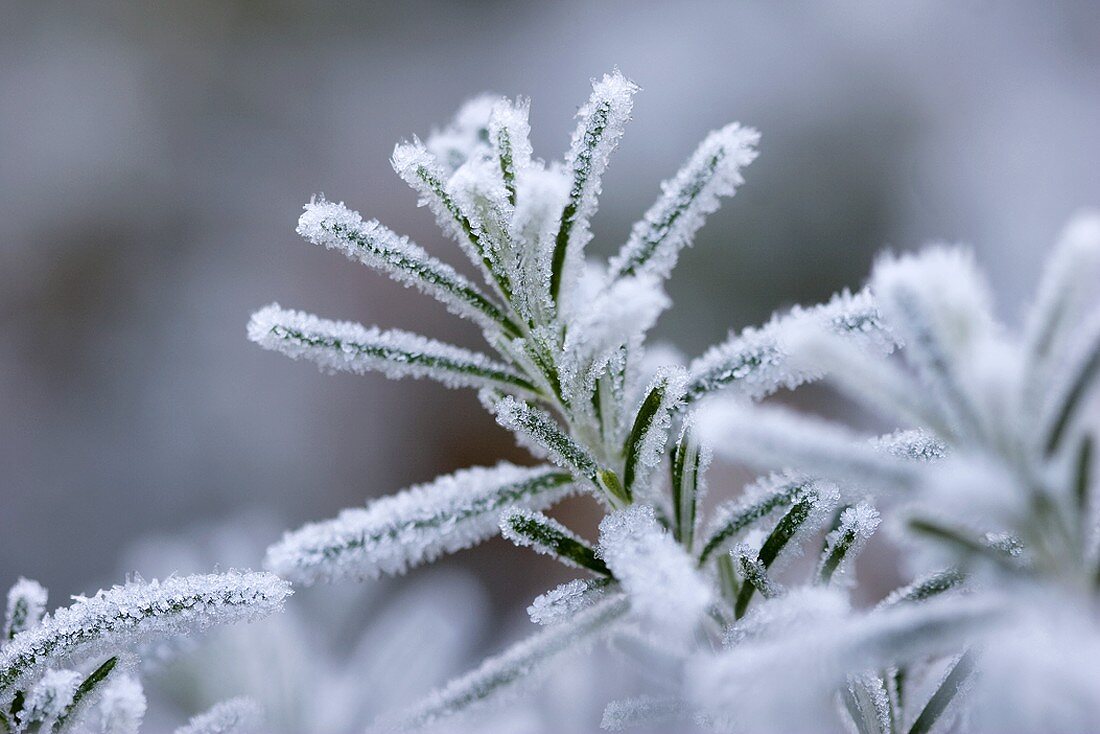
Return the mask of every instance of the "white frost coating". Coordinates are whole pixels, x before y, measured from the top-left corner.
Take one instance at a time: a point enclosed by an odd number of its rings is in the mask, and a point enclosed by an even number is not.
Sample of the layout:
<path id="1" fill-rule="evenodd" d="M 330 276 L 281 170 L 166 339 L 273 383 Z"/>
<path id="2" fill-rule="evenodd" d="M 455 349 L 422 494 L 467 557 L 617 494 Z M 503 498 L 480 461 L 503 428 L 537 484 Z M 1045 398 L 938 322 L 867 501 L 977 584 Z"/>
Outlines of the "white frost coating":
<path id="1" fill-rule="evenodd" d="M 83 678 L 82 674 L 72 670 L 50 670 L 45 673 L 33 687 L 27 697 L 24 711 L 20 716 L 20 723 L 24 726 L 38 724 L 42 729 L 49 731 L 59 718 L 72 703 L 75 693 Z"/>
<path id="2" fill-rule="evenodd" d="M 351 322 L 326 320 L 305 312 L 280 308 L 279 304 L 271 304 L 254 313 L 248 325 L 248 338 L 263 348 L 281 353 L 294 359 L 306 358 L 328 372 L 344 371 L 360 374 L 376 370 L 391 379 L 429 377 L 449 387 L 493 387 L 511 390 L 530 390 L 530 384 L 510 368 L 481 354 L 401 330 L 381 330 Z"/>
<path id="3" fill-rule="evenodd" d="M 555 625 L 572 619 L 577 613 L 594 605 L 609 594 L 609 582 L 605 579 L 575 579 L 558 586 L 536 597 L 528 607 L 527 612 L 532 622 L 546 626 Z"/>
<path id="4" fill-rule="evenodd" d="M 492 94 L 483 94 L 469 100 L 459 109 L 451 123 L 442 129 L 433 131 L 429 136 L 425 144 L 426 149 L 451 173 L 470 159 L 486 156 L 489 152 L 486 139 L 491 113 L 501 98 Z"/>
<path id="5" fill-rule="evenodd" d="M 147 701 L 140 681 L 132 675 L 117 676 L 106 685 L 99 705 L 101 716 L 101 731 L 105 734 L 138 734 L 147 708 Z"/>
<path id="6" fill-rule="evenodd" d="M 873 438 L 871 442 L 876 449 L 897 458 L 923 462 L 939 460 L 947 457 L 949 448 L 946 443 L 932 434 L 920 428 L 900 431 Z"/>
<path id="7" fill-rule="evenodd" d="M 796 333 L 800 339 L 806 328 L 814 327 L 845 337 L 861 349 L 873 353 L 888 354 L 896 348 L 898 341 L 881 316 L 876 302 L 865 289 L 853 295 L 846 291 L 837 294 L 827 303 L 808 308 L 796 307 L 782 316 L 776 315 L 761 328 L 749 327 L 710 349 L 691 364 L 688 400 L 694 400 L 726 386 L 732 386 L 751 398 L 759 399 L 784 387 L 792 389 L 803 383 L 819 379 L 824 375 L 819 367 L 791 359 L 792 346 L 788 343 Z"/>
<path id="8" fill-rule="evenodd" d="M 751 642 L 782 638 L 787 635 L 803 633 L 817 626 L 837 624 L 847 618 L 852 610 L 847 595 L 835 589 L 816 586 L 798 586 L 791 589 L 784 595 L 752 605 L 746 616 L 727 630 L 723 642 L 728 647 L 734 647 Z"/>
<path id="9" fill-rule="evenodd" d="M 531 683 L 552 664 L 568 653 L 579 650 L 605 632 L 627 609 L 626 601 L 620 596 L 608 598 L 576 615 L 570 623 L 552 626 L 516 644 L 499 655 L 488 658 L 479 667 L 429 695 L 423 702 L 398 718 L 388 718 L 379 722 L 371 731 L 406 731 L 420 728 L 493 700 L 498 700 L 522 683 Z"/>
<path id="10" fill-rule="evenodd" d="M 638 273 L 650 273 L 661 279 L 667 278 L 675 266 L 680 250 L 691 244 L 696 233 L 704 224 L 706 216 L 716 211 L 720 205 L 720 197 L 732 196 L 744 181 L 740 169 L 750 164 L 758 154 L 754 147 L 759 141 L 759 132 L 734 123 L 709 134 L 674 178 L 661 184 L 662 195 L 634 226 L 627 242 L 610 263 L 611 277 L 615 279 Z"/>
<path id="11" fill-rule="evenodd" d="M 711 589 L 706 580 L 697 572 L 695 562 L 657 521 L 653 507 L 635 505 L 608 515 L 601 521 L 598 552 L 623 586 L 631 600 L 632 611 L 655 625 L 659 632 L 668 634 L 677 641 L 685 641 L 694 631 L 712 600 Z"/>
<path id="12" fill-rule="evenodd" d="M 565 342 L 564 351 L 571 361 L 586 366 L 594 362 L 601 367 L 609 358 L 611 352 L 624 345 L 636 346 L 647 331 L 653 327 L 661 313 L 670 306 L 671 302 L 658 281 L 651 277 L 638 277 L 618 280 L 609 288 L 601 292 L 591 300 L 585 299 L 570 322 Z"/>
<path id="13" fill-rule="evenodd" d="M 1091 209 L 1078 212 L 1066 226 L 1052 255 L 1048 258 L 1033 306 L 1029 312 L 1024 340 L 1034 369 L 1040 370 L 1035 379 L 1042 379 L 1041 368 L 1049 354 L 1058 354 L 1064 341 L 1076 328 L 1079 318 L 1097 299 L 1096 283 L 1100 280 L 1100 210 Z"/>
<path id="14" fill-rule="evenodd" d="M 785 341 L 793 368 L 808 374 L 816 372 L 823 373 L 828 381 L 846 395 L 871 411 L 893 416 L 913 425 L 922 425 L 949 435 L 949 427 L 940 411 L 928 401 L 925 391 L 916 384 L 911 373 L 895 362 L 869 353 L 858 344 L 833 331 L 824 330 L 817 325 L 807 321 L 794 324 L 785 332 Z"/>
<path id="15" fill-rule="evenodd" d="M 238 697 L 218 703 L 207 711 L 190 719 L 188 724 L 175 730 L 175 734 L 245 734 L 256 730 L 262 719 L 261 709 L 255 701 L 247 697 Z"/>
<path id="16" fill-rule="evenodd" d="M 92 597 L 74 597 L 75 603 L 47 615 L 39 626 L 16 636 L 0 653 L 0 692 L 5 692 L 54 661 L 131 647 L 144 640 L 198 633 L 214 625 L 257 620 L 281 609 L 285 598 L 291 594 L 290 584 L 268 572 L 231 572 L 175 577 L 147 582 L 135 581 L 100 591 Z"/>
<path id="17" fill-rule="evenodd" d="M 449 265 L 433 257 L 406 237 L 398 235 L 375 220 L 364 222 L 359 213 L 320 197 L 315 197 L 305 206 L 297 227 L 297 233 L 311 243 L 342 252 L 349 258 L 382 272 L 407 287 L 414 287 L 442 302 L 451 313 L 472 319 L 484 328 L 497 328 L 503 316 L 498 307 L 473 284 Z"/>
<path id="18" fill-rule="evenodd" d="M 981 430 L 980 422 L 962 387 L 968 362 L 973 358 L 975 346 L 987 343 L 997 330 L 992 313 L 991 297 L 986 281 L 978 271 L 972 253 L 962 248 L 934 246 L 915 254 L 882 257 L 876 262 L 871 278 L 871 287 L 889 324 L 906 343 L 902 355 L 918 372 L 924 387 L 931 391 L 929 396 L 954 429 L 964 436 L 974 437 Z"/>
<path id="19" fill-rule="evenodd" d="M 602 718 L 601 729 L 616 732 L 643 726 L 652 726 L 681 719 L 687 717 L 687 711 L 682 701 L 674 698 L 658 698 L 646 695 L 612 701 L 606 705 Z"/>
<path id="20" fill-rule="evenodd" d="M 35 627 L 43 617 L 48 599 L 48 591 L 36 581 L 21 577 L 8 591 L 5 621 L 2 638 L 0 644 L 14 636 L 18 632 Z"/>
<path id="21" fill-rule="evenodd" d="M 507 507 L 546 508 L 575 491 L 569 475 L 546 466 L 526 468 L 503 462 L 494 467 L 466 469 L 373 501 L 368 507 L 343 510 L 335 519 L 311 524 L 285 534 L 281 541 L 268 549 L 264 565 L 285 577 L 307 584 L 349 578 L 375 578 L 382 574 L 399 574 L 416 565 L 433 560 L 446 553 L 468 548 L 497 534 L 499 513 Z"/>
<path id="22" fill-rule="evenodd" d="M 583 269 L 585 244 L 591 239 L 589 220 L 597 209 L 603 174 L 629 120 L 633 104 L 633 96 L 639 89 L 616 69 L 593 83 L 593 91 L 587 102 L 577 112 L 578 121 L 566 159 L 566 166 L 572 173 L 569 204 L 562 214 L 558 241 L 555 246 L 563 257 L 560 294 L 570 294 Z"/>
<path id="23" fill-rule="evenodd" d="M 804 416 L 787 409 L 772 406 L 748 405 L 730 400 L 709 402 L 699 410 L 697 420 L 701 437 L 714 447 L 716 453 L 729 460 L 741 462 L 758 469 L 793 469 L 844 481 L 848 490 L 878 491 L 911 487 L 918 477 L 919 467 L 908 461 L 903 461 L 875 449 L 867 439 L 838 424 Z"/>

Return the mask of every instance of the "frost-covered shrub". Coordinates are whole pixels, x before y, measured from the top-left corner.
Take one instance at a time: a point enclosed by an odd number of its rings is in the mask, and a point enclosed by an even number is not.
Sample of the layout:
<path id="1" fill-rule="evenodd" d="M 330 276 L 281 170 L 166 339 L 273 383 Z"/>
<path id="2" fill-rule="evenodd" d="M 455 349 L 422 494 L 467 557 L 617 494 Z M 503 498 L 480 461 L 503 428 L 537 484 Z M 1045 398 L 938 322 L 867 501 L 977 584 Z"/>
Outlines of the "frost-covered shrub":
<path id="1" fill-rule="evenodd" d="M 1015 338 L 993 318 L 988 291 L 967 251 L 945 247 L 878 261 L 867 288 L 742 330 L 683 367 L 646 345 L 646 334 L 670 303 L 662 285 L 704 221 L 739 186 L 759 140 L 755 131 L 732 124 L 708 135 L 605 265 L 584 256 L 604 171 L 629 118 L 636 87 L 616 71 L 595 81 L 563 162 L 535 159 L 528 138 L 528 101 L 481 97 L 463 107 L 451 125 L 425 140 L 397 145 L 391 163 L 481 275 L 479 284 L 372 219 L 317 196 L 297 223 L 301 236 L 424 292 L 481 328 L 487 351 L 473 351 L 410 333 L 325 319 L 272 305 L 253 314 L 248 336 L 263 347 L 315 362 L 323 369 L 434 379 L 448 386 L 477 388 L 483 406 L 542 463 L 467 468 L 288 533 L 266 553 L 269 570 L 302 584 L 397 574 L 496 535 L 562 562 L 579 576 L 533 599 L 528 612 L 540 630 L 407 708 L 375 722 L 382 730 L 452 725 L 450 717 L 502 699 L 570 655 L 602 641 L 645 671 L 651 684 L 607 705 L 601 724 L 611 731 L 642 725 L 727 731 L 922 732 L 967 723 L 983 731 L 1085 731 L 1100 728 L 1100 694 L 1090 669 L 1100 647 L 1095 608 L 1098 555 L 1093 476 L 1094 390 L 1100 368 L 1100 220 L 1088 214 L 1074 221 L 1055 255 L 1023 335 Z M 823 378 L 897 424 L 898 430 L 878 437 L 758 403 L 772 393 Z M 896 535 L 913 581 L 866 610 L 851 604 L 855 559 L 883 523 Z M 708 509 L 702 503 L 712 453 L 766 472 L 733 499 Z M 597 538 L 585 538 L 545 512 L 573 493 L 592 496 L 606 511 Z M 33 694 L 35 716 L 54 717 L 77 677 L 56 673 Z M 45 602 L 28 586 L 7 625 L 24 627 Z M 113 714 L 122 722 L 140 708 L 133 700 Z M 220 709 L 191 725 L 224 718 Z"/>

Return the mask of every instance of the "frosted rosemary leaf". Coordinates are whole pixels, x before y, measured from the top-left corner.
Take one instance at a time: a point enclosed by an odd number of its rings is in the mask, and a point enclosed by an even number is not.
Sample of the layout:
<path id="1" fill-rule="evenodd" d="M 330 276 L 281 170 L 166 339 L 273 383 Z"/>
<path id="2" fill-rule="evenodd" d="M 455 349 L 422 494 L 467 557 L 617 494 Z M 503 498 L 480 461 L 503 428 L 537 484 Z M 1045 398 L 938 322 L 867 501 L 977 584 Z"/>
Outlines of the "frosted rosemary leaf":
<path id="1" fill-rule="evenodd" d="M 918 372 L 923 386 L 928 390 L 927 399 L 937 407 L 951 429 L 973 440 L 983 435 L 982 418 L 963 385 L 965 366 L 975 355 L 975 345 L 987 343 L 996 330 L 988 286 L 976 267 L 971 252 L 958 248 L 932 247 L 915 254 L 908 254 L 898 257 L 884 256 L 877 261 L 871 277 L 871 286 L 889 323 L 906 345 L 901 354 Z"/>
<path id="2" fill-rule="evenodd" d="M 628 241 L 610 263 L 610 274 L 613 280 L 645 271 L 666 279 L 675 266 L 679 251 L 690 244 L 705 221 L 706 216 L 718 209 L 720 197 L 732 196 L 743 180 L 740 170 L 755 159 L 759 132 L 734 123 L 709 134 L 674 178 L 661 184 L 662 195 L 633 228 Z"/>
<path id="3" fill-rule="evenodd" d="M 920 467 L 910 460 L 897 458 L 876 449 L 865 436 L 861 436 L 841 425 L 802 415 L 778 406 L 748 405 L 726 401 L 709 403 L 699 410 L 698 421 L 701 436 L 723 457 L 759 469 L 789 468 L 845 482 L 845 490 L 850 494 L 869 491 L 875 492 L 911 488 L 919 476 Z"/>
<path id="4" fill-rule="evenodd" d="M 597 207 L 603 173 L 629 119 L 633 103 L 632 98 L 639 88 L 624 77 L 617 69 L 593 84 L 593 91 L 588 101 L 577 113 L 579 123 L 574 133 L 566 163 L 572 174 L 572 182 L 568 202 L 562 212 L 555 241 L 551 265 L 550 296 L 556 303 L 562 291 L 562 285 L 578 277 L 583 263 L 583 249 L 590 238 L 589 221 Z"/>
<path id="5" fill-rule="evenodd" d="M 485 238 L 480 222 L 472 221 L 470 211 L 463 210 L 447 183 L 445 172 L 429 151 L 418 141 L 400 144 L 395 147 L 391 162 L 398 175 L 420 194 L 420 203 L 428 205 L 435 215 L 439 226 L 456 240 L 470 259 L 484 274 L 486 281 L 501 289 L 501 295 L 507 300 L 512 296 L 507 284 L 501 280 L 503 274 L 492 243 Z M 479 164 L 480 160 L 474 159 L 462 165 L 470 163 Z"/>
<path id="6" fill-rule="evenodd" d="M 344 510 L 336 519 L 307 525 L 287 534 L 267 551 L 265 565 L 285 577 L 308 584 L 321 580 L 358 579 L 403 573 L 409 568 L 481 542 L 497 534 L 500 511 L 513 506 L 535 509 L 548 507 L 576 490 L 571 475 L 547 466 L 525 468 L 504 462 L 494 467 L 466 469 L 370 502 L 367 507 Z"/>
<path id="7" fill-rule="evenodd" d="M 309 242 L 343 252 L 347 257 L 380 271 L 406 286 L 413 286 L 442 302 L 451 313 L 472 319 L 484 328 L 503 328 L 515 337 L 519 335 L 518 329 L 489 297 L 449 265 L 433 257 L 406 237 L 399 236 L 376 221 L 364 222 L 358 213 L 338 204 L 315 197 L 306 205 L 296 231 Z"/>
<path id="8" fill-rule="evenodd" d="M 658 698 L 646 695 L 612 701 L 605 707 L 600 727 L 607 731 L 624 731 L 639 727 L 649 727 L 670 723 L 687 717 L 687 712 L 683 702 L 678 699 L 669 697 Z"/>
<path id="9" fill-rule="evenodd" d="M 101 727 L 103 734 L 138 734 L 147 708 L 147 701 L 140 681 L 132 675 L 121 675 L 107 684 L 103 692 L 99 706 L 101 714 Z"/>
<path id="10" fill-rule="evenodd" d="M 543 410 L 508 395 L 490 403 L 498 424 L 525 439 L 525 445 L 534 448 L 560 466 L 573 472 L 580 477 L 587 478 L 598 485 L 599 467 L 587 449 L 566 434 L 550 414 Z"/>
<path id="11" fill-rule="evenodd" d="M 614 587 L 614 582 L 608 578 L 589 578 L 585 579 L 575 579 L 560 585 L 536 597 L 527 609 L 528 614 L 532 622 L 545 626 L 558 624 L 570 619 L 579 612 L 592 606 L 607 596 Z"/>
<path id="12" fill-rule="evenodd" d="M 700 555 L 700 566 L 717 552 L 725 549 L 745 531 L 772 516 L 779 510 L 788 507 L 814 488 L 816 480 L 803 475 L 785 474 L 761 478 L 745 489 L 742 497 L 722 503 L 713 511 Z"/>
<path id="13" fill-rule="evenodd" d="M 532 149 L 529 139 L 530 129 L 528 121 L 530 101 L 525 99 L 517 99 L 514 103 L 507 100 L 500 100 L 494 104 L 489 120 L 488 129 L 488 138 L 496 157 L 510 205 L 515 208 L 517 201 L 517 179 L 520 171 L 530 165 Z"/>
<path id="14" fill-rule="evenodd" d="M 295 359 L 304 358 L 314 362 L 323 370 L 362 373 L 377 371 L 392 379 L 429 377 L 449 387 L 492 387 L 511 391 L 538 392 L 530 382 L 508 367 L 481 354 L 401 330 L 384 331 L 350 322 L 325 320 L 304 312 L 283 309 L 275 303 L 254 313 L 248 325 L 248 337 L 263 348 L 280 352 Z"/>
<path id="15" fill-rule="evenodd" d="M 606 566 L 597 556 L 594 548 L 558 521 L 539 512 L 512 506 L 501 515 L 499 524 L 503 537 L 522 547 L 529 547 L 541 554 L 551 556 L 566 565 L 577 568 L 583 568 L 602 575 L 611 575 Z"/>
<path id="16" fill-rule="evenodd" d="M 33 629 L 20 633 L 0 653 L 0 692 L 5 692 L 55 661 L 120 648 L 128 648 L 146 639 L 194 634 L 214 625 L 259 619 L 281 609 L 284 600 L 291 592 L 288 583 L 269 573 L 227 573 L 172 577 L 163 581 L 133 582 L 103 590 L 91 597 L 77 597 L 73 605 L 56 610 Z"/>
<path id="17" fill-rule="evenodd" d="M 673 448 L 670 465 L 671 477 L 672 508 L 674 517 L 673 528 L 676 538 L 690 553 L 694 547 L 694 540 L 699 522 L 698 509 L 706 491 L 705 473 L 711 461 L 711 450 L 699 442 L 693 416 L 689 416 L 684 423 L 679 440 Z"/>
<path id="18" fill-rule="evenodd" d="M 850 568 L 868 540 L 880 523 L 879 513 L 868 503 L 860 503 L 854 506 L 846 508 L 840 513 L 838 525 L 827 534 L 823 551 L 818 565 L 817 578 L 819 583 L 828 584 Z"/>
<path id="19" fill-rule="evenodd" d="M 814 327 L 843 336 L 868 352 L 889 353 L 896 347 L 897 340 L 882 318 L 877 304 L 866 290 L 853 295 L 844 290 L 827 303 L 809 308 L 796 307 L 783 316 L 775 315 L 766 326 L 756 328 L 750 327 L 723 343 L 713 347 L 691 364 L 686 400 L 692 402 L 727 386 L 735 387 L 742 394 L 758 399 L 785 387 L 791 389 L 803 383 L 820 379 L 823 375 L 819 368 L 791 359 L 791 350 L 787 342 L 789 335 L 802 335 L 807 328 Z"/>
<path id="20" fill-rule="evenodd" d="M 624 461 L 623 483 L 628 495 L 632 494 L 636 484 L 645 485 L 663 457 L 674 413 L 680 404 L 684 394 L 687 372 L 681 367 L 662 368 L 654 378 L 641 404 L 637 410 L 633 424 L 623 449 Z"/>

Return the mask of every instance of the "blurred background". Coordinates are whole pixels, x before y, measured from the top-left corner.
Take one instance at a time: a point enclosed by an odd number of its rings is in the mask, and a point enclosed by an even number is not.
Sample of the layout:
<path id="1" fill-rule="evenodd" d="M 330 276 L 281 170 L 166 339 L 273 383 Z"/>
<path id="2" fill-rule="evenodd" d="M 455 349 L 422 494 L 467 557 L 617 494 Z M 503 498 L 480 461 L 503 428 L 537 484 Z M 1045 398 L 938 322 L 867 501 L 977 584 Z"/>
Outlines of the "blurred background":
<path id="1" fill-rule="evenodd" d="M 251 551 L 193 560 L 196 564 L 257 565 L 264 545 L 289 528 L 454 468 L 525 456 L 478 406 L 474 395 L 424 383 L 330 375 L 255 348 L 243 336 L 250 311 L 273 300 L 328 316 L 401 327 L 475 347 L 478 334 L 427 299 L 300 240 L 293 231 L 302 203 L 319 190 L 384 223 L 457 265 L 457 253 L 387 164 L 394 142 L 443 124 L 466 98 L 482 91 L 531 95 L 535 153 L 548 159 L 563 153 L 590 79 L 616 65 L 642 86 L 633 121 L 606 178 L 592 253 L 610 254 L 706 131 L 736 119 L 762 130 L 761 154 L 738 195 L 712 218 L 669 286 L 676 304 L 656 332 L 690 355 L 787 304 L 816 301 L 843 287 L 858 287 L 880 248 L 911 248 L 932 239 L 972 242 L 990 275 L 1006 319 L 1015 320 L 1047 249 L 1072 210 L 1100 202 L 1100 10 L 1095 3 L 894 2 L 890 3 L 600 3 L 408 2 L 394 4 L 219 0 L 206 2 L 4 3 L 0 43 L 0 585 L 26 574 L 51 587 L 55 601 L 111 583 L 132 569 L 147 575 L 187 569 L 186 555 L 134 553 L 135 544 L 204 537 L 197 527 L 229 526 Z M 444 561 L 443 567 L 477 579 L 496 618 L 516 621 L 530 598 L 560 578 L 553 563 L 498 543 Z M 568 508 L 584 526 L 586 506 Z"/>

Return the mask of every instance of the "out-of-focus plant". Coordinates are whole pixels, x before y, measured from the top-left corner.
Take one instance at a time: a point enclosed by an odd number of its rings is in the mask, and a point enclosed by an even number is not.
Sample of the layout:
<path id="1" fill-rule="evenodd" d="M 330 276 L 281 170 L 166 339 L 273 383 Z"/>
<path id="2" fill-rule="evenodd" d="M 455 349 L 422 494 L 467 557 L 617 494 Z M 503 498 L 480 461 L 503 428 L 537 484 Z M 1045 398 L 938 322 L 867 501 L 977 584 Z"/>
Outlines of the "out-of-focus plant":
<path id="1" fill-rule="evenodd" d="M 46 613 L 47 592 L 39 583 L 21 578 L 9 591 L 3 641 L 0 645 L 0 730 L 12 734 L 61 734 L 65 732 L 100 731 L 110 734 L 134 734 L 139 730 L 147 705 L 137 676 L 135 650 L 154 641 L 188 637 L 213 626 L 258 619 L 279 610 L 290 591 L 289 584 L 270 573 L 225 572 L 128 583 L 97 592 L 93 597 L 75 597 L 74 604 Z M 236 698 L 218 706 L 177 731 L 181 733 L 247 732 L 259 719 L 253 703 Z"/>
<path id="2" fill-rule="evenodd" d="M 1089 731 L 1100 725 L 1100 692 L 1092 661 L 1100 648 L 1098 528 L 1093 446 L 1100 423 L 1095 394 L 1100 375 L 1100 214 L 1086 211 L 1073 219 L 1054 250 L 1021 333 L 1015 334 L 995 319 L 988 287 L 966 249 L 936 246 L 914 255 L 881 258 L 869 283 L 890 326 L 905 344 L 903 365 L 870 359 L 827 335 L 807 332 L 791 340 L 794 361 L 827 370 L 834 385 L 866 407 L 910 426 L 923 426 L 932 433 L 907 434 L 919 440 L 888 446 L 857 440 L 848 429 L 774 408 L 714 404 L 700 421 L 720 452 L 750 465 L 791 467 L 837 481 L 849 491 L 874 493 L 890 506 L 906 558 L 917 572 L 930 573 L 935 594 L 961 583 L 969 592 L 964 598 L 925 607 L 896 631 L 920 642 L 916 632 L 936 614 L 936 635 L 955 646 L 927 707 L 940 714 L 963 684 L 971 690 L 967 718 L 974 731 Z M 871 710 L 875 694 L 887 703 L 907 700 L 911 668 L 929 658 L 930 645 L 920 644 L 892 657 L 867 658 L 881 664 L 849 679 L 848 695 L 867 719 L 866 732 L 892 731 L 889 720 L 878 721 Z M 829 644 L 834 673 L 850 667 L 852 648 L 868 644 L 864 636 L 873 626 L 853 625 L 853 637 L 840 645 L 824 640 L 833 632 L 823 625 L 803 644 Z M 731 677 L 709 676 L 724 663 L 701 665 L 711 685 L 739 689 L 733 678 L 747 672 L 742 660 L 729 668 Z M 926 717 L 893 721 L 925 732 L 932 722 Z"/>
<path id="3" fill-rule="evenodd" d="M 1091 441 L 1076 438 L 1085 397 L 1096 377 L 1098 320 L 1078 326 L 1097 283 L 1070 255 L 1058 255 L 1031 333 L 1018 351 L 991 322 L 985 292 L 967 257 L 945 250 L 880 263 L 868 289 L 786 313 L 731 337 L 688 365 L 657 364 L 644 338 L 669 303 L 661 285 L 708 215 L 742 183 L 741 170 L 755 158 L 756 132 L 733 123 L 708 135 L 606 265 L 585 259 L 604 169 L 629 117 L 637 87 L 616 71 L 594 82 L 564 161 L 546 163 L 531 156 L 527 102 L 487 97 L 470 102 L 444 131 L 397 146 L 391 162 L 483 276 L 477 285 L 410 241 L 338 204 L 314 197 L 299 220 L 300 235 L 427 293 L 480 327 L 493 357 L 405 332 L 332 321 L 271 305 L 255 313 L 247 330 L 253 342 L 333 371 L 379 371 L 390 377 L 429 377 L 452 387 L 477 387 L 483 405 L 544 464 L 465 469 L 288 533 L 266 554 L 269 569 L 300 583 L 394 575 L 497 534 L 578 570 L 580 576 L 534 599 L 528 613 L 542 630 L 429 695 L 418 705 L 380 720 L 379 728 L 406 729 L 432 725 L 514 690 L 571 652 L 602 639 L 646 669 L 653 686 L 607 706 L 602 724 L 612 731 L 663 720 L 721 730 L 853 728 L 862 732 L 921 732 L 948 724 L 957 693 L 991 654 L 988 634 L 1004 628 L 1007 608 L 1039 609 L 1021 589 L 1053 585 L 1088 596 L 1095 576 L 1088 498 Z M 877 405 L 898 410 L 906 429 L 871 440 L 750 403 L 827 375 Z M 897 496 L 906 501 L 895 513 L 924 538 L 911 555 L 921 576 L 868 611 L 853 611 L 848 599 L 854 561 Z M 754 482 L 739 498 L 706 512 L 702 505 L 711 443 L 718 453 L 775 472 Z M 606 510 L 597 540 L 587 539 L 543 512 L 576 492 L 593 496 Z M 1096 259 L 1093 234 L 1075 234 L 1077 256 Z M 901 345 L 917 376 L 908 378 L 887 357 Z M 816 544 L 817 559 L 808 570 L 788 561 Z M 1009 588 L 990 582 L 985 570 L 1017 581 Z M 1088 719 L 1100 696 L 1085 697 L 1081 715 Z M 1064 458 L 1066 445 L 1079 445 L 1075 462 Z M 971 534 L 960 522 L 989 526 Z"/>

